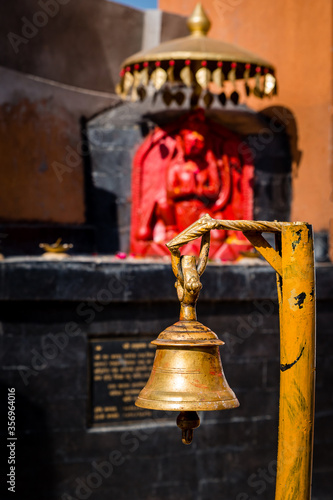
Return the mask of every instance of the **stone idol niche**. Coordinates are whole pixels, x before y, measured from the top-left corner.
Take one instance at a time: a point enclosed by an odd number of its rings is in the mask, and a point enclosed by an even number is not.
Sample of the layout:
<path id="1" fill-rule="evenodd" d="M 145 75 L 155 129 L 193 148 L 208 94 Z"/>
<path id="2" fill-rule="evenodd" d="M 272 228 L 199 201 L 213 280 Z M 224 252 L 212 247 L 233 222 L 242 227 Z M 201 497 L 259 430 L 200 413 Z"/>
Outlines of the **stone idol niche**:
<path id="1" fill-rule="evenodd" d="M 108 254 L 119 252 L 144 257 L 169 256 L 164 244 L 206 212 L 217 219 L 289 220 L 290 212 L 291 186 L 291 156 L 288 137 L 285 129 L 269 135 L 269 143 L 260 141 L 262 131 L 269 130 L 270 117 L 247 109 L 204 110 L 198 109 L 193 111 L 162 108 L 149 101 L 144 103 L 126 103 L 104 112 L 89 121 L 87 128 L 91 157 L 92 189 L 91 202 L 98 252 Z M 247 240 L 238 233 L 217 231 L 212 233 L 211 258 L 217 261 L 235 261 L 251 248 Z M 198 254 L 198 242 L 183 250 L 188 254 Z"/>
<path id="2" fill-rule="evenodd" d="M 237 135 L 230 132 L 224 127 L 205 118 L 204 111 L 200 109 L 195 111 L 185 113 L 181 118 L 162 127 L 157 127 L 149 133 L 137 151 L 133 161 L 130 251 L 136 255 L 144 256 L 165 255 L 169 254 L 165 244 L 206 213 L 217 219 L 253 219 L 253 196 L 254 168 L 250 151 Z M 237 259 L 241 253 L 252 248 L 241 232 L 217 230 L 211 233 L 211 258 L 224 261 Z M 198 254 L 200 243 L 196 241 L 184 247 L 184 252 Z"/>

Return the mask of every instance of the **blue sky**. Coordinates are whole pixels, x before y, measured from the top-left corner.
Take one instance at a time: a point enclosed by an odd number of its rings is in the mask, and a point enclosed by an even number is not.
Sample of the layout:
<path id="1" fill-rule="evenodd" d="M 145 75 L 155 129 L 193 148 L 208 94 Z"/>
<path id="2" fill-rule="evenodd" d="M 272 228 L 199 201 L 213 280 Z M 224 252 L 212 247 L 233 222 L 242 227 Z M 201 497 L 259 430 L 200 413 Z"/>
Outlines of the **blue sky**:
<path id="1" fill-rule="evenodd" d="M 118 3 L 119 3 L 132 7 L 139 9 L 152 9 L 157 8 L 157 0 L 112 0 Z"/>

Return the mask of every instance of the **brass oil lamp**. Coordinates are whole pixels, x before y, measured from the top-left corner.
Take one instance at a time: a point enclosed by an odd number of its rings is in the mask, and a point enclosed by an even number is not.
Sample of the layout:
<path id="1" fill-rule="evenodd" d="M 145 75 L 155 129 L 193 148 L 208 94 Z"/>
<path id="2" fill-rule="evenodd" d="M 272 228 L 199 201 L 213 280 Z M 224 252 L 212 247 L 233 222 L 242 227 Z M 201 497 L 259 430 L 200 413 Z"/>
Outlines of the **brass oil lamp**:
<path id="1" fill-rule="evenodd" d="M 218 410 L 234 408 L 240 406 L 238 400 L 226 381 L 221 362 L 219 347 L 224 344 L 213 331 L 197 321 L 196 312 L 196 304 L 202 285 L 199 278 L 206 266 L 208 258 L 210 232 L 202 237 L 200 256 L 197 265 L 195 256 L 180 256 L 179 249 L 172 251 L 172 267 L 177 279 L 175 285 L 180 303 L 180 318 L 178 322 L 162 331 L 156 340 L 151 343 L 157 346 L 154 363 L 149 380 L 138 396 L 135 404 L 140 407 L 150 409 L 180 411 L 176 422 L 182 431 L 182 443 L 190 444 L 193 437 L 193 429 L 199 427 L 200 421 L 197 411 Z"/>

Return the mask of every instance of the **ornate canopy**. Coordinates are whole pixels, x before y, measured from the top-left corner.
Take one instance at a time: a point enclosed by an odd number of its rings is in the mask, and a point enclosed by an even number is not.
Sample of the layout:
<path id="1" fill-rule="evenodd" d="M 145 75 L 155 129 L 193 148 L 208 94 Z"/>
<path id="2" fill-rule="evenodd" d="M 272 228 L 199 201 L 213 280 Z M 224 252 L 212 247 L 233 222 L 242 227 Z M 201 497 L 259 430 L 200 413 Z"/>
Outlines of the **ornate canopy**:
<path id="1" fill-rule="evenodd" d="M 241 91 L 248 95 L 252 94 L 260 98 L 276 94 L 276 81 L 272 64 L 254 54 L 235 45 L 207 37 L 211 24 L 200 2 L 195 8 L 187 23 L 190 32 L 189 36 L 180 38 L 165 42 L 150 50 L 139 52 L 128 58 L 123 62 L 120 74 L 121 79 L 115 91 L 124 99 L 143 100 L 151 88 L 153 92 L 161 92 L 164 101 L 168 106 L 174 99 L 180 106 L 185 99 L 184 90 L 187 88 L 192 90 L 191 104 L 195 106 L 201 96 L 207 108 L 211 105 L 215 94 L 223 106 L 228 98 L 237 105 Z"/>

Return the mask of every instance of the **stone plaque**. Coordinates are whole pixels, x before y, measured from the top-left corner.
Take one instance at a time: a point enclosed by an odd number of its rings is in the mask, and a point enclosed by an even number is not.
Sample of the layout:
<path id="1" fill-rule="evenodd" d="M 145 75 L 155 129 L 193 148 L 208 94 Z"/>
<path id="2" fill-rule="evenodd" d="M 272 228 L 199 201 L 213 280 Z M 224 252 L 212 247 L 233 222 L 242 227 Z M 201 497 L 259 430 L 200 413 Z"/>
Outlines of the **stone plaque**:
<path id="1" fill-rule="evenodd" d="M 152 410 L 137 408 L 134 403 L 140 391 L 146 383 L 149 377 L 155 354 L 155 348 L 147 339 L 133 340 L 104 340 L 93 340 L 89 342 L 91 388 L 90 421 L 91 425 L 128 423 L 158 417 L 158 412 Z"/>

